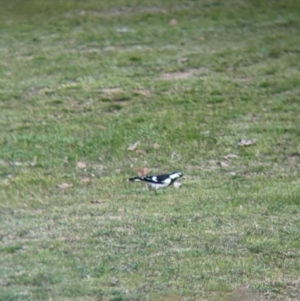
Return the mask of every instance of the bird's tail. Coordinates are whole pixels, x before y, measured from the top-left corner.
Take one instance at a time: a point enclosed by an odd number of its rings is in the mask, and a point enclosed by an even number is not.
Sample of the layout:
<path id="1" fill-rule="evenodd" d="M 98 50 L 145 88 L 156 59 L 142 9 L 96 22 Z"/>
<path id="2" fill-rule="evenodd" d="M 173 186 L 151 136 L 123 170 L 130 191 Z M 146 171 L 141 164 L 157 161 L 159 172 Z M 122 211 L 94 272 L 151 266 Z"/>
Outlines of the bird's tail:
<path id="1" fill-rule="evenodd" d="M 128 181 L 141 181 L 143 180 L 139 177 L 132 177 L 134 178 L 129 178 Z"/>

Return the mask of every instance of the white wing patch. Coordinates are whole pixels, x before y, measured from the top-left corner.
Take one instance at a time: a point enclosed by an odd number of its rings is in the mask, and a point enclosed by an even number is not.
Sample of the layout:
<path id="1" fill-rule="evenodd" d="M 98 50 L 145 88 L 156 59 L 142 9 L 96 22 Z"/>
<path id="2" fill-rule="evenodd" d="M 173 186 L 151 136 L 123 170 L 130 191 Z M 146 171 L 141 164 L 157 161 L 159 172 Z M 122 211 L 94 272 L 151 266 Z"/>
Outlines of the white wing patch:
<path id="1" fill-rule="evenodd" d="M 175 174 L 171 174 L 170 177 L 171 179 L 175 179 L 180 177 L 179 173 L 173 173 Z"/>
<path id="2" fill-rule="evenodd" d="M 158 177 L 154 176 L 152 177 L 152 181 L 157 182 L 157 178 Z"/>
<path id="3" fill-rule="evenodd" d="M 169 185 L 170 184 L 172 180 L 170 179 L 172 178 L 167 178 L 161 182 L 164 183 L 162 184 Z"/>

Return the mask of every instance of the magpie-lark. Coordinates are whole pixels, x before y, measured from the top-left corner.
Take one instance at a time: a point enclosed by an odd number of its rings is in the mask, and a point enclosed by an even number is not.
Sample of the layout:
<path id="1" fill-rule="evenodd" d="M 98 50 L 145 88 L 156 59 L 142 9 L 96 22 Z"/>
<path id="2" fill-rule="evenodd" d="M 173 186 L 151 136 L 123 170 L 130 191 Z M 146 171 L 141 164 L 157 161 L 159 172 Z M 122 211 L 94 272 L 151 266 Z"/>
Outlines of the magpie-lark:
<path id="1" fill-rule="evenodd" d="M 161 188 L 165 188 L 169 186 L 174 183 L 177 179 L 183 176 L 184 175 L 180 172 L 174 172 L 170 174 L 155 175 L 151 175 L 142 177 L 136 177 L 130 178 L 127 180 L 132 181 L 141 181 L 146 182 L 149 186 L 155 190 L 155 194 L 157 194 L 157 190 Z"/>

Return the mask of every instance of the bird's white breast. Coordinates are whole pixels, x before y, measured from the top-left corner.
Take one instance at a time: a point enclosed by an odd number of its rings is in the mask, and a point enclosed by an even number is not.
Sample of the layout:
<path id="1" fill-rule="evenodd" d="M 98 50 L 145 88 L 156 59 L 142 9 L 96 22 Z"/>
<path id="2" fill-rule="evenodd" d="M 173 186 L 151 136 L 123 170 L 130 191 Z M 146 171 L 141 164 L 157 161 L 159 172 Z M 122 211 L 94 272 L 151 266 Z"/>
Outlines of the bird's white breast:
<path id="1" fill-rule="evenodd" d="M 148 183 L 156 190 L 160 188 L 164 188 L 170 185 L 171 181 L 171 179 L 169 178 L 165 180 L 161 183 Z"/>

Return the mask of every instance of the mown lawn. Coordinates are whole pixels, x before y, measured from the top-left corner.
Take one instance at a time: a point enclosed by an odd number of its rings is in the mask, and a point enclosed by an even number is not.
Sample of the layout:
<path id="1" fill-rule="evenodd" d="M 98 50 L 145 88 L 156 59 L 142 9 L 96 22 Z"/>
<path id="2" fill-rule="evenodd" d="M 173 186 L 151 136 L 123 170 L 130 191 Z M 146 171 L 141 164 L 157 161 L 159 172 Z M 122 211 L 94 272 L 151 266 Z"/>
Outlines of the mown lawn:
<path id="1" fill-rule="evenodd" d="M 258 1 L 253 0 L 149 1 L 141 0 L 89 1 L 2 0 L 0 7 L 0 300 L 92 300 L 119 301 L 140 300 L 185 301 L 200 300 L 225 301 L 300 300 L 300 52 L 300 7 L 296 0 Z M 168 188 L 165 194 L 159 191 L 157 196 L 144 185 L 127 181 L 128 177 L 136 176 L 138 168 L 148 168 L 153 174 L 181 170 L 185 175 L 180 189 Z M 127 149 L 138 141 L 136 148 Z"/>

